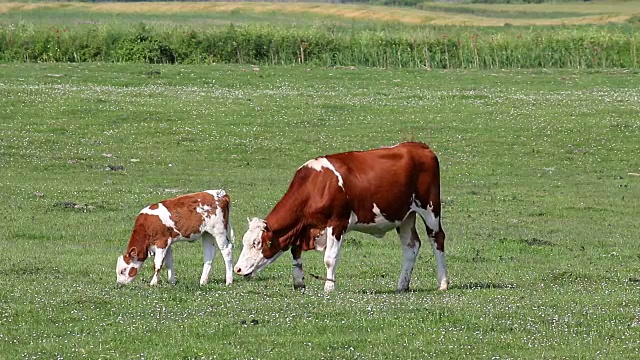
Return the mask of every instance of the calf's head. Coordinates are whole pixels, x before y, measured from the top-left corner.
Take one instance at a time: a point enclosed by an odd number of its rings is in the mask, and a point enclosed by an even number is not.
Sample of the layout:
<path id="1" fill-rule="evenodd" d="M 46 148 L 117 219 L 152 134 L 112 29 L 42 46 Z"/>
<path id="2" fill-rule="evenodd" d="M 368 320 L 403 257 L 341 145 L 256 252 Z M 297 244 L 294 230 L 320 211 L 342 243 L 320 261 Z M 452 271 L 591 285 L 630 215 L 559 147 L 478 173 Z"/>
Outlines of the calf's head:
<path id="1" fill-rule="evenodd" d="M 118 256 L 116 268 L 117 282 L 119 284 L 125 284 L 129 283 L 134 280 L 144 261 L 138 258 L 137 249 L 132 247 L 129 251 L 119 257 Z"/>
<path id="2" fill-rule="evenodd" d="M 261 270 L 267 265 L 273 262 L 281 255 L 283 251 L 280 242 L 274 240 L 273 234 L 265 221 L 257 218 L 249 219 L 249 228 L 243 237 L 243 248 L 238 260 L 234 268 L 235 273 L 239 275 L 250 276 Z"/>

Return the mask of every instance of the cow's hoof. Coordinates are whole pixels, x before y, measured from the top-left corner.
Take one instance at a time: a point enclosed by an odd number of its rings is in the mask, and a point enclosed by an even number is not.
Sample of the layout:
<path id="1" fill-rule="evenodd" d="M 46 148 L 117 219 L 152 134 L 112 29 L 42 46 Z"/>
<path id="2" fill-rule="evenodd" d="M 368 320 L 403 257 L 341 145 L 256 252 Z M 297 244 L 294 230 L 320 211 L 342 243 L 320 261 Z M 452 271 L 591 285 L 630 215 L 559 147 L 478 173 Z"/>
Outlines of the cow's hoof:
<path id="1" fill-rule="evenodd" d="M 306 287 L 305 284 L 294 284 L 294 290 L 303 291 L 304 291 Z"/>
<path id="2" fill-rule="evenodd" d="M 442 281 L 439 287 L 440 292 L 441 291 L 445 291 L 448 290 L 449 285 L 449 281 L 447 280 L 443 280 L 445 281 Z"/>

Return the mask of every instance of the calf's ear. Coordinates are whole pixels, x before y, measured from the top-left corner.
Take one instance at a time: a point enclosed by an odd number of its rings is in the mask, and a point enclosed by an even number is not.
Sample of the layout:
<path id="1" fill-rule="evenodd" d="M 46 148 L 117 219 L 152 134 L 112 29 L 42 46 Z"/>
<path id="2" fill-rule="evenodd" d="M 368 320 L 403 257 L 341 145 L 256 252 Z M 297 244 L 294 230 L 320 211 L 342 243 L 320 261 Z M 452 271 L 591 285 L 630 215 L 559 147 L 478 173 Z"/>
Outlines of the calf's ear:
<path id="1" fill-rule="evenodd" d="M 134 247 L 130 249 L 128 255 L 132 260 L 136 260 L 138 259 L 137 248 Z"/>

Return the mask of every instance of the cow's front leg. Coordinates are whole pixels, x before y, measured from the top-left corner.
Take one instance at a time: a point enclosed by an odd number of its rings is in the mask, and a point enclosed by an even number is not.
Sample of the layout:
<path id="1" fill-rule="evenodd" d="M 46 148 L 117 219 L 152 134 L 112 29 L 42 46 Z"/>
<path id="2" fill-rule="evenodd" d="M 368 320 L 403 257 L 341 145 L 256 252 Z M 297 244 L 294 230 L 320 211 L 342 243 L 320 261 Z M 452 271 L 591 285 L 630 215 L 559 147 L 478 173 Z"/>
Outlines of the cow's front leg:
<path id="1" fill-rule="evenodd" d="M 326 232 L 327 240 L 325 252 L 324 256 L 324 260 L 327 271 L 324 290 L 326 292 L 332 292 L 335 288 L 335 274 L 341 245 L 342 231 L 337 230 L 332 227 L 327 227 Z"/>
<path id="2" fill-rule="evenodd" d="M 305 289 L 303 269 L 302 260 L 301 262 L 302 249 L 297 246 L 293 246 L 291 250 L 293 261 L 293 283 L 294 289 L 299 290 L 303 290 Z"/>
<path id="3" fill-rule="evenodd" d="M 165 257 L 164 264 L 167 268 L 168 280 L 171 285 L 175 285 L 176 281 L 176 279 L 173 264 L 173 255 L 172 248 L 168 246 Z"/>
<path id="4" fill-rule="evenodd" d="M 158 283 L 160 271 L 164 262 L 165 257 L 169 247 L 168 245 L 167 248 L 156 248 L 154 260 L 154 274 L 150 283 L 151 286 L 156 286 Z"/>

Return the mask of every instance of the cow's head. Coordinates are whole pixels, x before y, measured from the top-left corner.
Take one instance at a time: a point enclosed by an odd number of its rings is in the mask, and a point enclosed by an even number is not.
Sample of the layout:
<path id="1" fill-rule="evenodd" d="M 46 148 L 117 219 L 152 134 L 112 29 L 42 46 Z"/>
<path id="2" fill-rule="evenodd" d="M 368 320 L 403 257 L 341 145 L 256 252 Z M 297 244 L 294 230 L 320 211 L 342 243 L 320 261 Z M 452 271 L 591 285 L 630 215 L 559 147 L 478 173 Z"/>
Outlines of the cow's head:
<path id="1" fill-rule="evenodd" d="M 236 274 L 240 275 L 249 276 L 253 275 L 275 260 L 281 255 L 283 251 L 280 244 L 277 239 L 273 239 L 273 234 L 264 220 L 255 218 L 249 220 L 249 227 L 243 238 L 243 248 L 234 269 Z"/>
<path id="2" fill-rule="evenodd" d="M 125 284 L 129 283 L 134 280 L 138 272 L 143 264 L 144 260 L 139 259 L 136 247 L 130 249 L 127 253 L 118 257 L 117 262 L 116 268 L 117 282 L 119 284 Z"/>

